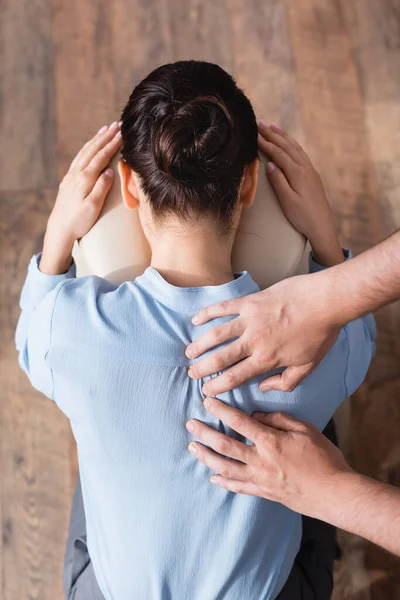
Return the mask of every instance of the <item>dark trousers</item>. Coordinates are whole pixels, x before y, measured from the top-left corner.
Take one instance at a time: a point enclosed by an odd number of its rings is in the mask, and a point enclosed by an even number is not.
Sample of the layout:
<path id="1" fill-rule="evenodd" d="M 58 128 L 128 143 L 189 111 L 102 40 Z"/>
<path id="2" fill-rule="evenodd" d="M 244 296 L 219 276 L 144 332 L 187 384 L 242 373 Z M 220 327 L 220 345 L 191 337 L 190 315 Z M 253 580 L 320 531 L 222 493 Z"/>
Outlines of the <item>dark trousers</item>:
<path id="1" fill-rule="evenodd" d="M 333 565 L 337 552 L 335 528 L 315 519 L 303 517 L 303 534 L 300 548 L 291 572 L 287 581 L 277 600 L 330 600 L 333 588 Z M 86 522 L 79 476 L 73 500 L 64 566 L 63 578 L 65 595 L 66 600 L 105 600 L 98 586 L 88 551 L 86 540 Z M 331 420 L 324 432 L 328 438 L 336 444 L 336 434 L 334 424 Z"/>

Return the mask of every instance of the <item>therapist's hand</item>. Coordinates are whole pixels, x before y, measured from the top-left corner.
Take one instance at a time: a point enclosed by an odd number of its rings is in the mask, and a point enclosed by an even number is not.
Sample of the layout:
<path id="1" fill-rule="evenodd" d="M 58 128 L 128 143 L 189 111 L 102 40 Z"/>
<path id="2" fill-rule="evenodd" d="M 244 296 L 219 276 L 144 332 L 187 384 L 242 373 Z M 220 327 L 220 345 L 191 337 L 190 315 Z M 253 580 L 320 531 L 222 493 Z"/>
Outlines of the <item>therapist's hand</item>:
<path id="1" fill-rule="evenodd" d="M 220 375 L 209 380 L 203 387 L 204 395 L 215 395 L 235 388 L 248 379 L 280 367 L 288 367 L 281 373 L 260 383 L 261 391 L 272 389 L 291 392 L 319 363 L 334 343 L 341 327 L 341 310 L 332 298 L 335 285 L 334 275 L 327 272 L 295 277 L 283 281 L 261 292 L 213 305 L 199 312 L 192 321 L 197 326 L 217 317 L 237 315 L 233 320 L 212 329 L 187 347 L 186 355 L 193 360 L 220 343 L 238 338 L 193 364 L 188 371 L 190 377 L 198 379 L 230 367 Z M 320 178 L 304 151 L 294 139 L 281 129 L 272 125 L 267 127 L 261 123 L 259 127 L 259 146 L 275 163 L 269 163 L 268 178 L 289 221 L 310 240 L 315 259 L 323 265 L 331 267 L 343 262 L 344 258 L 336 231 L 333 216 Z"/>
<path id="2" fill-rule="evenodd" d="M 191 442 L 189 448 L 192 454 L 211 469 L 218 474 L 211 477 L 211 482 L 233 492 L 257 496 L 281 503 L 293 510 L 308 516 L 319 514 L 321 503 L 335 494 L 335 487 L 344 475 L 352 471 L 345 461 L 340 451 L 321 433 L 313 426 L 294 419 L 283 413 L 255 413 L 251 416 L 229 406 L 215 398 L 206 398 L 204 402 L 205 407 L 212 415 L 255 444 L 248 445 L 223 434 L 194 419 L 190 419 L 186 424 L 187 429 L 203 443 Z"/>
<path id="3" fill-rule="evenodd" d="M 259 386 L 262 391 L 273 389 L 291 392 L 320 362 L 337 338 L 341 325 L 339 321 L 342 313 L 334 300 L 332 291 L 335 287 L 334 268 L 322 272 L 294 277 L 283 281 L 265 290 L 245 297 L 229 300 L 206 308 L 199 312 L 195 324 L 201 324 L 219 316 L 238 315 L 233 319 L 212 329 L 188 346 L 186 353 L 190 358 L 195 358 L 216 345 L 234 338 L 239 338 L 191 365 L 188 374 L 195 379 L 229 368 L 219 375 L 208 380 L 203 386 L 203 394 L 215 395 L 235 388 L 248 379 L 279 367 L 287 367 L 282 374 L 275 375 L 263 381 Z"/>

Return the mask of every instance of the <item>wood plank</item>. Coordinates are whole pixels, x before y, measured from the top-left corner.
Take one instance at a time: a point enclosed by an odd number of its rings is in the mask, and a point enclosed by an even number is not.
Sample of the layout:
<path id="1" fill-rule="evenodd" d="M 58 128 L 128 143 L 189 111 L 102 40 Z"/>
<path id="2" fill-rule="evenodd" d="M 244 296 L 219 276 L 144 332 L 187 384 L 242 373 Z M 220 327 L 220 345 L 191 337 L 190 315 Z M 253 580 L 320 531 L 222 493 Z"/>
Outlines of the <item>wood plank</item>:
<path id="1" fill-rule="evenodd" d="M 377 0 L 357 0 L 350 2 L 341 1 L 341 8 L 345 18 L 346 24 L 351 36 L 352 46 L 365 108 L 366 125 L 370 151 L 376 172 L 379 186 L 379 196 L 386 232 L 391 233 L 395 227 L 400 227 L 400 94 L 400 5 L 398 0 L 388 0 L 384 2 Z"/>
<path id="2" fill-rule="evenodd" d="M 177 0 L 168 0 L 169 23 L 171 34 L 173 61 L 179 60 L 196 59 L 216 63 L 229 72 L 233 70 L 229 24 L 227 10 L 225 2 L 202 2 L 202 0 L 191 0 L 184 2 Z"/>
<path id="3" fill-rule="evenodd" d="M 304 0 L 300 3 L 287 2 L 287 7 L 293 47 L 296 58 L 297 74 L 305 132 L 315 162 L 323 177 L 339 221 L 343 243 L 358 252 L 381 240 L 385 233 L 379 200 L 380 189 L 371 158 L 365 120 L 364 101 L 353 56 L 353 49 L 339 4 L 335 2 L 326 3 L 321 0 Z M 376 478 L 382 477 L 381 466 L 387 458 L 388 449 L 397 443 L 400 418 L 398 407 L 399 372 L 400 355 L 397 340 L 397 322 L 394 308 L 386 308 L 379 312 L 377 319 L 380 332 L 377 355 L 366 382 L 351 400 L 352 418 L 351 422 L 350 457 L 355 468 Z M 392 560 L 382 561 L 383 571 L 375 580 L 373 571 L 366 569 L 370 545 L 356 538 L 343 536 L 346 552 L 337 580 L 338 584 L 335 598 L 383 598 L 395 600 L 400 579 L 393 579 Z"/>
<path id="4" fill-rule="evenodd" d="M 269 122 L 278 122 L 304 143 L 305 139 L 300 116 L 299 97 L 295 75 L 295 57 L 293 53 L 284 3 L 279 0 L 269 0 L 261 3 L 257 0 L 227 0 L 229 9 L 234 66 L 234 71 L 240 84 L 247 93 L 254 106 L 257 116 Z"/>
<path id="5" fill-rule="evenodd" d="M 2 333 L 2 349 L 0 359 L 0 369 L 2 385 L 1 404 L 1 469 L 2 487 L 1 491 L 3 544 L 1 557 L 3 577 L 1 599 L 6 600 L 61 599 L 62 564 L 69 513 L 69 496 L 71 492 L 69 447 L 70 431 L 68 421 L 52 402 L 34 390 L 25 374 L 19 369 L 14 343 L 14 334 L 19 312 L 19 297 L 28 262 L 33 252 L 39 250 L 49 209 L 54 201 L 56 189 L 35 192 L 0 194 L 1 219 L 1 257 L 2 263 L 0 325 Z"/>
<path id="6" fill-rule="evenodd" d="M 378 201 L 381 213 L 384 233 L 389 234 L 400 225 L 400 45 L 400 3 L 390 0 L 384 3 L 373 0 L 357 1 L 351 3 L 341 2 L 341 7 L 350 36 L 365 109 L 365 120 L 370 152 L 378 185 Z M 379 440 L 379 454 L 371 448 L 367 454 L 368 468 L 383 481 L 400 486 L 400 442 L 398 434 L 400 422 L 400 379 L 398 372 L 400 361 L 399 333 L 400 329 L 400 304 L 391 308 L 393 329 L 385 332 L 385 343 L 389 352 L 384 355 L 386 367 L 373 389 L 368 407 L 363 412 L 367 433 Z M 370 569 L 384 569 L 390 576 L 375 582 L 371 592 L 374 599 L 394 598 L 392 590 L 399 586 L 400 578 L 397 574 L 399 561 L 374 546 L 368 546 L 366 553 L 366 562 Z M 392 363 L 388 361 L 388 353 L 395 359 Z M 382 437 L 383 426 L 385 433 Z"/>
<path id="7" fill-rule="evenodd" d="M 53 82 L 51 14 L 47 0 L 3 0 L 1 4 L 0 35 L 0 94 L 1 100 L 0 127 L 3 149 L 0 165 L 0 190 L 24 190 L 56 184 L 56 168 Z"/>
<path id="8" fill-rule="evenodd" d="M 113 3 L 110 18 L 112 22 L 113 34 L 113 49 L 114 73 L 117 99 L 119 109 L 122 110 L 134 86 L 152 70 L 162 64 L 172 61 L 172 43 L 169 16 L 169 4 L 161 0 L 117 0 Z"/>
<path id="9" fill-rule="evenodd" d="M 53 12 L 54 64 L 55 76 L 57 136 L 59 157 L 58 166 L 58 173 L 60 180 L 67 170 L 71 161 L 85 141 L 91 137 L 103 124 L 109 124 L 118 118 L 118 104 L 115 83 L 115 69 L 113 51 L 113 40 L 112 21 L 113 5 L 105 0 L 94 2 L 87 0 L 72 0 L 66 3 L 61 0 L 52 0 Z"/>

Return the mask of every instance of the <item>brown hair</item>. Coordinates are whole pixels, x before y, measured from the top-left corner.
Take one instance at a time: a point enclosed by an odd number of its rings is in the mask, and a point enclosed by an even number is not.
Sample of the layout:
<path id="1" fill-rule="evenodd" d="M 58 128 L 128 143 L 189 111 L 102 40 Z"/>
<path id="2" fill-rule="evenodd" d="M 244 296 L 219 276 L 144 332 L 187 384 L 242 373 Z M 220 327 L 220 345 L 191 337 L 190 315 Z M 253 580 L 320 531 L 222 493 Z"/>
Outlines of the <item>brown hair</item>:
<path id="1" fill-rule="evenodd" d="M 220 225 L 229 227 L 232 213 L 238 198 L 239 186 L 246 166 L 258 156 L 256 119 L 251 103 L 229 74 L 216 64 L 201 61 L 189 60 L 162 65 L 153 71 L 135 87 L 122 113 L 122 158 L 139 176 L 141 186 L 151 205 L 154 218 L 159 220 L 167 215 L 174 214 L 185 220 L 204 214 L 214 214 Z"/>

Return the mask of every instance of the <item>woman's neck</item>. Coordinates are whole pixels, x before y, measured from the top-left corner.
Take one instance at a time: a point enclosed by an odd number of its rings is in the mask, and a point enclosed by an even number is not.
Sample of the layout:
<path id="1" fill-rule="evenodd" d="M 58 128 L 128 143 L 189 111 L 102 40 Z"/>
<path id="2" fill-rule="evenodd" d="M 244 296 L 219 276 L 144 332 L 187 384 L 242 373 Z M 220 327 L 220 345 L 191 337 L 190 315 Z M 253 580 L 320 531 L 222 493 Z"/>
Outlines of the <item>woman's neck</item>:
<path id="1" fill-rule="evenodd" d="M 197 230 L 193 229 L 187 230 L 180 228 L 175 230 L 171 229 L 158 231 L 151 236 L 150 242 L 152 253 L 151 265 L 171 284 L 180 287 L 197 287 L 211 285 L 221 285 L 230 281 L 234 278 L 231 262 L 233 239 L 218 235 L 215 231 L 205 232 L 203 226 Z"/>

